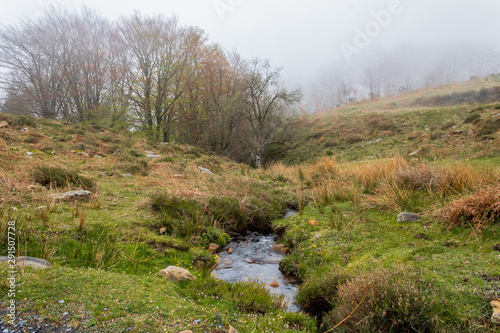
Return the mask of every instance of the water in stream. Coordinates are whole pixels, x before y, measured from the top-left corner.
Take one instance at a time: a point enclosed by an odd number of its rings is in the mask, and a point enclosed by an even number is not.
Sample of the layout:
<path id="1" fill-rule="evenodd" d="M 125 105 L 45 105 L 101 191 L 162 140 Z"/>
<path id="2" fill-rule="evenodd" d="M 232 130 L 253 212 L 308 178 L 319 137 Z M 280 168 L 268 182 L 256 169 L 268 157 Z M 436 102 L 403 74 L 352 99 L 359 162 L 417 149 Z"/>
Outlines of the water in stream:
<path id="1" fill-rule="evenodd" d="M 297 291 L 297 279 L 285 276 L 279 271 L 279 263 L 285 256 L 269 250 L 274 246 L 277 237 L 275 234 L 269 235 L 259 235 L 254 233 L 245 237 L 233 238 L 229 246 L 232 250 L 229 255 L 227 249 L 219 254 L 219 259 L 218 264 L 213 273 L 215 277 L 226 281 L 233 282 L 257 280 L 265 284 L 267 289 L 274 294 L 283 294 L 288 304 L 288 311 L 295 312 L 299 311 L 298 307 L 294 304 L 294 297 Z M 293 211 L 289 211 L 284 218 L 297 214 Z M 274 288 L 268 285 L 276 281 L 279 286 Z"/>

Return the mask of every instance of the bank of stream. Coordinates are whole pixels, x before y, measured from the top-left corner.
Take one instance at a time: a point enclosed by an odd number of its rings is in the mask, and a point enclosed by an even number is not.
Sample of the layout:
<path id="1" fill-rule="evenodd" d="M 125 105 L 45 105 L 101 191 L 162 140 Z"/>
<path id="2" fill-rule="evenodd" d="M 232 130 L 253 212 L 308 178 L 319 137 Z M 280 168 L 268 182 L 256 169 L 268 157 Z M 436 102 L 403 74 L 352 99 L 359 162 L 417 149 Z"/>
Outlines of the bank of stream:
<path id="1" fill-rule="evenodd" d="M 273 294 L 284 295 L 287 306 L 289 312 L 297 312 L 301 310 L 294 304 L 294 299 L 299 281 L 295 278 L 283 275 L 279 269 L 279 264 L 285 255 L 270 251 L 277 239 L 277 234 L 263 235 L 256 233 L 252 233 L 243 237 L 232 237 L 231 241 L 224 251 L 218 254 L 219 256 L 218 264 L 213 272 L 215 277 L 225 281 L 234 282 L 256 280 L 265 284 L 267 289 Z M 291 210 L 282 218 L 287 218 L 296 214 L 296 211 Z"/>

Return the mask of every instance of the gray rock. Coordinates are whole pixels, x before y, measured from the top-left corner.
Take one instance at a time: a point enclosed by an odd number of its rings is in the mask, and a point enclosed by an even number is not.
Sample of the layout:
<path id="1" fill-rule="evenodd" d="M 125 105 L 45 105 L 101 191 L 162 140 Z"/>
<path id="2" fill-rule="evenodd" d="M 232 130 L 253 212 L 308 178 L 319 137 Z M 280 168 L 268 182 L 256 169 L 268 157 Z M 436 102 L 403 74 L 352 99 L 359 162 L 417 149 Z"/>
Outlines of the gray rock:
<path id="1" fill-rule="evenodd" d="M 32 257 L 20 256 L 15 258 L 15 265 L 18 266 L 29 266 L 33 267 L 37 269 L 42 269 L 51 267 L 52 265 L 51 263 L 43 259 L 36 258 Z M 0 262 L 7 262 L 10 260 L 8 256 L 0 256 Z"/>
<path id="2" fill-rule="evenodd" d="M 133 175 L 131 174 L 122 174 L 122 177 L 127 178 L 133 177 Z"/>
<path id="3" fill-rule="evenodd" d="M 214 173 L 207 169 L 202 167 L 199 168 L 199 169 L 202 174 L 205 174 L 214 175 Z"/>
<path id="4" fill-rule="evenodd" d="M 62 200 L 80 199 L 84 199 L 88 198 L 92 196 L 92 192 L 84 190 L 74 190 L 76 191 L 71 191 L 61 194 L 63 195 L 55 194 L 51 195 L 52 199 L 57 200 L 57 199 Z"/>
<path id="5" fill-rule="evenodd" d="M 397 221 L 400 222 L 415 222 L 420 220 L 421 218 L 419 214 L 407 212 L 401 212 L 397 217 Z"/>
<path id="6" fill-rule="evenodd" d="M 149 153 L 145 155 L 147 156 L 145 157 L 155 159 L 157 158 L 159 158 L 162 156 L 157 154 L 151 153 Z"/>

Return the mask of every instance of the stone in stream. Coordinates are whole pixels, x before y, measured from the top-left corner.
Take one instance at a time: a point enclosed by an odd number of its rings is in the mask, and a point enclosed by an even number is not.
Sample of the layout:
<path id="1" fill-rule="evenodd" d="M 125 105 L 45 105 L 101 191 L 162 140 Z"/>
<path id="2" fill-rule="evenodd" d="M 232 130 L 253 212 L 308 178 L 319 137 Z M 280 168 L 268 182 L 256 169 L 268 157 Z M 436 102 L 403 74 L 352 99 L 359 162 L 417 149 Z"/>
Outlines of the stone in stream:
<path id="1" fill-rule="evenodd" d="M 194 276 L 187 270 L 180 267 L 174 266 L 170 266 L 160 271 L 159 274 L 163 277 L 174 282 L 176 282 L 184 280 L 194 280 L 198 279 Z"/>
<path id="2" fill-rule="evenodd" d="M 274 252 L 279 254 L 286 255 L 289 249 L 283 244 L 278 244 L 274 246 L 269 249 Z"/>
<path id="3" fill-rule="evenodd" d="M 212 243 L 208 245 L 208 251 L 212 253 L 216 253 L 220 250 L 220 246 L 218 244 Z"/>
<path id="4" fill-rule="evenodd" d="M 273 288 L 277 288 L 279 287 L 279 283 L 275 281 L 274 281 L 269 284 L 267 285 Z"/>

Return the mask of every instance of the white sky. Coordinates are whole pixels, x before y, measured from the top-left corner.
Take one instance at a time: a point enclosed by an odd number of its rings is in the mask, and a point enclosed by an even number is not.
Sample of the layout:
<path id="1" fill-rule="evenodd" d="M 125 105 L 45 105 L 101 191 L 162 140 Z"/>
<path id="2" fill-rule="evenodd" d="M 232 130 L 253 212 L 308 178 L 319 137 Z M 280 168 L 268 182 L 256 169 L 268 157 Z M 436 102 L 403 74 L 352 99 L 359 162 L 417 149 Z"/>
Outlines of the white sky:
<path id="1" fill-rule="evenodd" d="M 211 41 L 216 42 L 229 50 L 234 48 L 247 58 L 255 56 L 270 59 L 275 66 L 284 66 L 283 77 L 289 84 L 304 85 L 313 80 L 336 59 L 343 57 L 340 46 L 343 42 L 354 46 L 355 28 L 364 29 L 375 22 L 373 14 L 397 5 L 397 14 L 391 14 L 390 23 L 376 32 L 371 44 L 360 51 L 368 52 L 377 45 L 388 46 L 397 43 L 431 43 L 460 42 L 479 43 L 500 47 L 500 0 L 494 0 L 218 0 L 125 0 L 113 2 L 104 0 L 0 0 L 0 23 L 9 25 L 18 23 L 21 18 L 33 19 L 47 6 L 52 4 L 68 8 L 77 8 L 83 4 L 94 9 L 103 16 L 113 19 L 138 11 L 145 14 L 177 15 L 182 24 L 199 26 L 207 32 Z M 222 15 L 215 10 L 217 5 L 227 8 Z"/>

